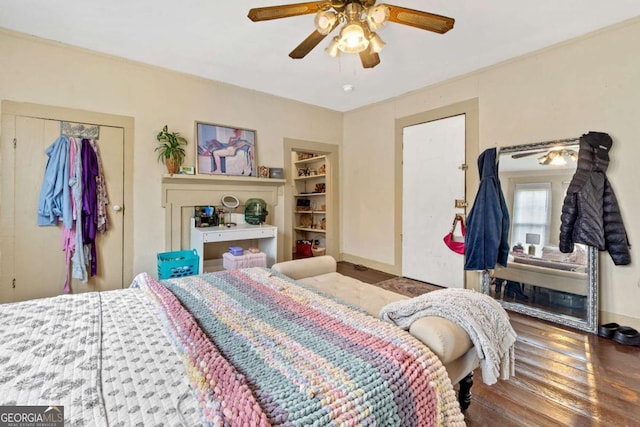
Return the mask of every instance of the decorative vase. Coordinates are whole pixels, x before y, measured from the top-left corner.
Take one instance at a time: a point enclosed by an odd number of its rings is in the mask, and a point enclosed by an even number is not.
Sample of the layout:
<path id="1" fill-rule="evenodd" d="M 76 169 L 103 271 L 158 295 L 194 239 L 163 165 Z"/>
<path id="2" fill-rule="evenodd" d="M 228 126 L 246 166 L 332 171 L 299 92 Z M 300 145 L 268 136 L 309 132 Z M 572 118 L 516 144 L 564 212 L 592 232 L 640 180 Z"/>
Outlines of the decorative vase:
<path id="1" fill-rule="evenodd" d="M 166 158 L 165 161 L 166 166 L 169 174 L 177 174 L 179 170 L 179 164 L 175 159 L 171 158 Z"/>

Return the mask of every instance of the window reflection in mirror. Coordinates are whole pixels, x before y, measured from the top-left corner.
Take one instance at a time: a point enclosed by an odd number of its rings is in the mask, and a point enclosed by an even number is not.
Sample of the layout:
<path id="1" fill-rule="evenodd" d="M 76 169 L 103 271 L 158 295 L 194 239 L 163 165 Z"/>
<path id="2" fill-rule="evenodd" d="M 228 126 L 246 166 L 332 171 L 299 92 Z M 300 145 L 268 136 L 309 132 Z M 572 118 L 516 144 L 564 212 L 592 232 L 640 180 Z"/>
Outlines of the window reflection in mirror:
<path id="1" fill-rule="evenodd" d="M 588 248 L 578 244 L 572 254 L 564 254 L 558 250 L 561 212 L 566 191 L 575 172 L 577 164 L 578 144 L 558 147 L 541 145 L 525 151 L 511 150 L 500 154 L 499 167 L 501 186 L 510 212 L 511 224 L 509 240 L 511 249 L 507 268 L 497 267 L 492 273 L 489 290 L 490 294 L 510 306 L 523 306 L 587 322 L 590 287 L 588 272 Z"/>

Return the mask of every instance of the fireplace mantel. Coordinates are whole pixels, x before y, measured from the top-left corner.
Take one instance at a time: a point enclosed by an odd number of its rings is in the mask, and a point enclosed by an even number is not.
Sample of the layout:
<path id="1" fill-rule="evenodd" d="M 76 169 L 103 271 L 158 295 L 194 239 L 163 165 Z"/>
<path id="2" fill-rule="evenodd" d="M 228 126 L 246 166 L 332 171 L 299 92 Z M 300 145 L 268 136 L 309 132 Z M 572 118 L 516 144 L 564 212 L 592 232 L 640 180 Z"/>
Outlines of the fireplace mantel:
<path id="1" fill-rule="evenodd" d="M 286 183 L 286 179 L 278 179 L 232 176 L 204 175 L 173 175 L 167 174 L 162 176 L 162 205 L 165 209 L 165 250 L 171 251 L 186 249 L 190 246 L 190 219 L 193 215 L 193 206 L 220 205 L 220 201 L 224 195 L 231 194 L 239 198 L 241 206 L 248 198 L 262 198 L 271 209 L 269 209 L 270 215 L 274 215 L 275 207 L 278 203 L 279 190 Z M 274 218 L 270 218 L 270 222 L 274 223 Z"/>

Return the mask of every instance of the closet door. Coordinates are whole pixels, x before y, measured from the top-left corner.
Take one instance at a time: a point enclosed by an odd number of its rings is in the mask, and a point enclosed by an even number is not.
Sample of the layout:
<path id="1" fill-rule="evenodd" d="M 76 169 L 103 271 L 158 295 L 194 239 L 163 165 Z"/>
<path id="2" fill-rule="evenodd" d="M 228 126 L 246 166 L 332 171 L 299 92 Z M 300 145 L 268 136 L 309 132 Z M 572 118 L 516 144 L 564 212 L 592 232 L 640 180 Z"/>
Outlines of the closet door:
<path id="1" fill-rule="evenodd" d="M 66 270 L 65 253 L 62 249 L 62 226 L 42 227 L 37 226 L 37 207 L 45 169 L 48 158 L 44 151 L 60 136 L 60 121 L 20 116 L 15 116 L 15 134 L 16 140 L 14 182 L 14 238 L 13 247 L 15 287 L 12 300 L 17 301 L 63 294 Z M 122 206 L 124 198 L 124 129 L 100 126 L 99 145 L 110 204 L 107 207 L 110 227 L 105 234 L 98 234 L 96 239 L 98 272 L 84 284 L 77 280 L 71 282 L 72 293 L 123 288 L 123 210 L 113 210 L 115 205 Z"/>

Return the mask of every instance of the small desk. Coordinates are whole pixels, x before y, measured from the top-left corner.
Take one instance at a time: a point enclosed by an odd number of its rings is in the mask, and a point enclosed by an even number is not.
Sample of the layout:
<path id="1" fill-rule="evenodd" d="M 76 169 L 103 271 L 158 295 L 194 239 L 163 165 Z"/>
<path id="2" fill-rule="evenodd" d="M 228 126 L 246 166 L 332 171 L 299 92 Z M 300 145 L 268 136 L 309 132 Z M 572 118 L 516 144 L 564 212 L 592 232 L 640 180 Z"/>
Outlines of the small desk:
<path id="1" fill-rule="evenodd" d="M 259 249 L 267 255 L 267 266 L 270 267 L 276 262 L 277 254 L 277 227 L 270 225 L 262 225 L 240 224 L 228 228 L 215 226 L 213 227 L 195 228 L 195 219 L 191 218 L 191 231 L 190 235 L 191 247 L 196 250 L 199 256 L 199 273 L 204 273 L 203 266 L 204 244 L 212 242 L 241 241 L 239 240 L 257 240 Z"/>

